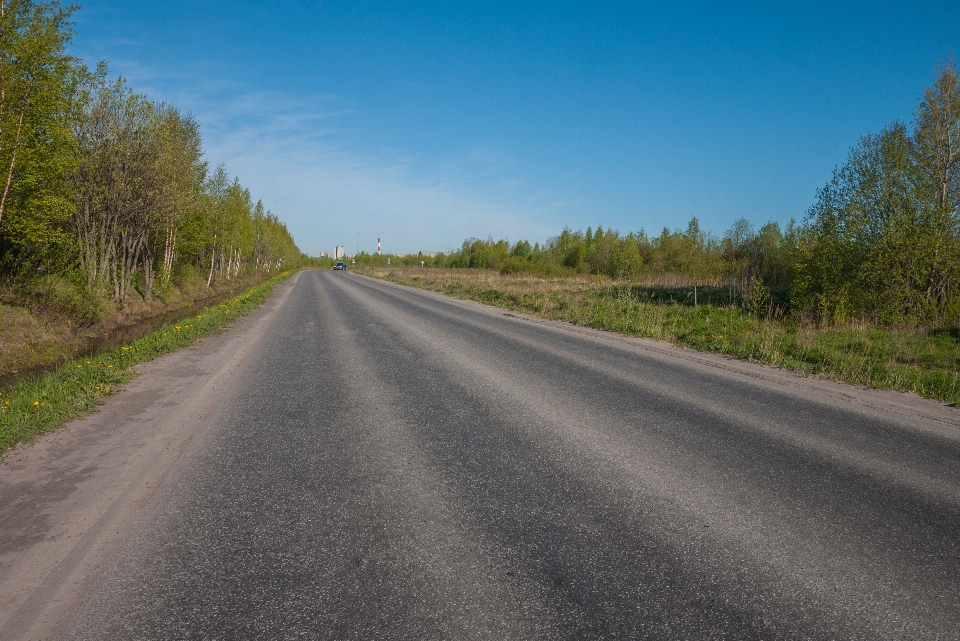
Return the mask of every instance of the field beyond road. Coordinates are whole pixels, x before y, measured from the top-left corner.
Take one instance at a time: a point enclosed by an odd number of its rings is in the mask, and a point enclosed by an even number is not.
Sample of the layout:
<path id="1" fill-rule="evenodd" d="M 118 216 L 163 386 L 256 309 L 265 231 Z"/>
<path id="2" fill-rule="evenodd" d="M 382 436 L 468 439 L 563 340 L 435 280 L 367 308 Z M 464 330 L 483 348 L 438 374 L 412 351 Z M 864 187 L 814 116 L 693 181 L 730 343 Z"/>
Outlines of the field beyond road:
<path id="1" fill-rule="evenodd" d="M 506 274 L 484 269 L 434 269 L 363 267 L 357 271 L 373 277 L 538 316 L 638 337 L 654 338 L 677 345 L 784 368 L 802 375 L 815 375 L 864 386 L 910 392 L 952 404 L 960 403 L 960 329 L 912 330 L 878 329 L 863 323 L 830 326 L 748 312 L 727 302 L 733 298 L 721 287 L 701 287 L 696 291 L 687 279 L 670 276 L 647 282 L 619 282 L 609 278 L 589 276 L 544 277 L 527 274 Z"/>
<path id="2" fill-rule="evenodd" d="M 856 388 L 654 343 L 547 321 L 343 272 L 307 270 L 279 287 L 275 297 L 220 335 L 155 361 L 100 412 L 14 451 L 0 471 L 0 587 L 2 638 L 370 638 L 930 639 L 954 637 L 960 613 L 960 436 L 958 411 L 927 400 Z"/>

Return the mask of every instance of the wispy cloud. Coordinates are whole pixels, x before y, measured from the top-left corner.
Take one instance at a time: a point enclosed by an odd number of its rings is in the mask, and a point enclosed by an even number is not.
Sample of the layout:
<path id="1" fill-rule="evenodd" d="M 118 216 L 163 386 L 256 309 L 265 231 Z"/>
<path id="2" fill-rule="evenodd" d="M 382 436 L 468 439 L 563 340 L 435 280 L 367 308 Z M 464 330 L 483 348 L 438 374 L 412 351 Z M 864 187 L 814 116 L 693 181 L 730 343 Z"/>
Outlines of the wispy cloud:
<path id="1" fill-rule="evenodd" d="M 338 97 L 324 94 L 292 96 L 270 91 L 241 91 L 214 83 L 194 83 L 188 92 L 181 87 L 168 100 L 195 115 L 201 124 L 209 161 L 226 163 L 229 170 L 288 225 L 302 249 L 312 254 L 331 250 L 335 244 L 356 245 L 359 232 L 360 249 L 373 250 L 377 237 L 384 238 L 384 251 L 450 250 L 470 236 L 542 239 L 557 230 L 545 222 L 563 203 L 524 190 L 524 178 L 511 174 L 515 164 L 504 151 L 491 148 L 464 150 L 461 158 L 440 163 L 418 157 L 407 150 L 363 145 L 364 131 L 354 122 L 361 113 L 341 106 Z M 151 88 L 150 95 L 164 95 L 164 83 L 151 82 L 149 69 L 139 68 L 136 80 Z M 348 139 L 361 141 L 352 146 Z M 522 202 L 520 209 L 511 203 Z"/>
<path id="2" fill-rule="evenodd" d="M 350 153 L 320 137 L 319 144 L 303 141 L 296 134 L 284 132 L 267 134 L 262 130 L 231 134 L 211 143 L 211 154 L 227 159 L 228 166 L 289 224 L 302 248 L 310 252 L 329 251 L 336 244 L 355 245 L 359 237 L 360 249 L 372 250 L 377 237 L 384 238 L 384 250 L 404 253 L 421 250 L 448 250 L 457 246 L 466 236 L 482 236 L 543 238 L 554 230 L 536 220 L 542 220 L 552 207 L 550 203 L 530 202 L 521 211 L 470 184 L 469 177 L 436 176 L 418 171 L 400 159 L 369 158 Z"/>
<path id="3" fill-rule="evenodd" d="M 384 250 L 403 253 L 424 250 L 450 250 L 470 236 L 541 240 L 556 232 L 556 213 L 569 205 L 530 184 L 509 151 L 489 144 L 463 148 L 457 157 L 440 159 L 423 156 L 421 151 L 378 145 L 364 123 L 364 114 L 342 97 L 321 92 L 292 95 L 278 91 L 249 89 L 210 72 L 208 63 L 200 59 L 173 70 L 124 58 L 111 61 L 111 70 L 126 77 L 132 88 L 154 100 L 163 100 L 193 114 L 200 123 L 210 164 L 222 163 L 287 224 L 301 248 L 311 254 L 332 250 L 336 243 L 354 247 L 359 239 L 360 249 L 374 250 L 377 237 L 384 238 Z"/>

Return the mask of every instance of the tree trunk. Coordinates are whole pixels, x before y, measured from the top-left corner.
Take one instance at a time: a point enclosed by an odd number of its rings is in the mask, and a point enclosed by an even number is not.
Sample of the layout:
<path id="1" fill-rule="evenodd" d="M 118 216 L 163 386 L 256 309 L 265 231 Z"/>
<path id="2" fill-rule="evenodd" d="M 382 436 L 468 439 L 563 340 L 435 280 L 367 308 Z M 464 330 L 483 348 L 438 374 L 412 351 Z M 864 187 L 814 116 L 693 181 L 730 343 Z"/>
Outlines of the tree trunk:
<path id="1" fill-rule="evenodd" d="M 12 183 L 13 175 L 17 154 L 21 140 L 22 128 L 26 110 L 26 102 L 29 97 L 29 89 L 24 96 L 24 104 L 21 108 L 17 126 L 17 131 L 13 143 L 13 147 L 11 157 L 8 168 L 5 187 L 0 202 L 0 220 L 2 220 Z"/>
<path id="2" fill-rule="evenodd" d="M 209 288 L 213 282 L 216 252 L 215 246 L 211 252 L 211 261 L 209 273 L 208 275 L 207 286 Z"/>
<path id="3" fill-rule="evenodd" d="M 132 285 L 132 280 L 139 262 L 140 253 L 143 246 L 144 236 L 142 232 L 126 231 L 121 234 L 120 243 L 121 254 L 116 275 L 117 286 L 115 288 L 117 295 L 116 301 L 126 305 Z"/>
<path id="4" fill-rule="evenodd" d="M 152 300 L 152 290 L 156 275 L 154 249 L 154 245 L 149 237 L 144 237 L 141 247 L 142 258 L 142 262 L 144 273 L 144 300 L 148 302 Z"/>

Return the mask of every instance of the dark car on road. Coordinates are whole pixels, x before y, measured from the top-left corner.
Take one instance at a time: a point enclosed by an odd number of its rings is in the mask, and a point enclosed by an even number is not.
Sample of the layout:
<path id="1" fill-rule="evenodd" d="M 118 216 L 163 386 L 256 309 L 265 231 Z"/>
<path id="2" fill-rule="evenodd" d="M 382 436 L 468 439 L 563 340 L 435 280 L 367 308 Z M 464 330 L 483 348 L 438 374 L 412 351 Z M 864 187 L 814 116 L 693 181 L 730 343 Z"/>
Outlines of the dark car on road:
<path id="1" fill-rule="evenodd" d="M 334 267 L 334 270 L 347 270 L 347 266 L 345 262 L 337 262 Z"/>

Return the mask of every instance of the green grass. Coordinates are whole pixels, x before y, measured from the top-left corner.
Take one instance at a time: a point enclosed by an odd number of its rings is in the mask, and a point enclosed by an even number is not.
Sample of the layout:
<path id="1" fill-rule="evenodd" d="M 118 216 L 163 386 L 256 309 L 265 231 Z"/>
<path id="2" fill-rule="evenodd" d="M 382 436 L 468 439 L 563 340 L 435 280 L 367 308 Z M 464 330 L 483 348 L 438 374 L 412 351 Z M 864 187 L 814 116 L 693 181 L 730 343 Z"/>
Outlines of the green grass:
<path id="1" fill-rule="evenodd" d="M 292 273 L 284 272 L 223 303 L 204 309 L 202 313 L 167 326 L 116 350 L 93 357 L 72 359 L 54 373 L 18 381 L 0 390 L 0 455 L 13 445 L 28 440 L 41 433 L 60 426 L 69 420 L 86 414 L 133 377 L 132 367 L 191 344 L 203 337 L 220 331 L 235 319 L 253 310 L 266 300 L 275 285 L 289 277 Z"/>
<path id="2" fill-rule="evenodd" d="M 723 291 L 707 292 L 703 299 L 713 302 L 694 307 L 685 290 L 615 284 L 610 279 L 580 278 L 558 278 L 546 279 L 498 274 L 485 270 L 370 270 L 368 275 L 543 317 L 632 336 L 652 338 L 683 346 L 792 370 L 803 375 L 818 375 L 868 387 L 906 391 L 950 403 L 960 403 L 960 330 L 956 328 L 902 330 L 874 328 L 865 323 L 839 327 L 810 325 L 789 319 L 759 317 L 734 306 L 722 305 Z"/>

